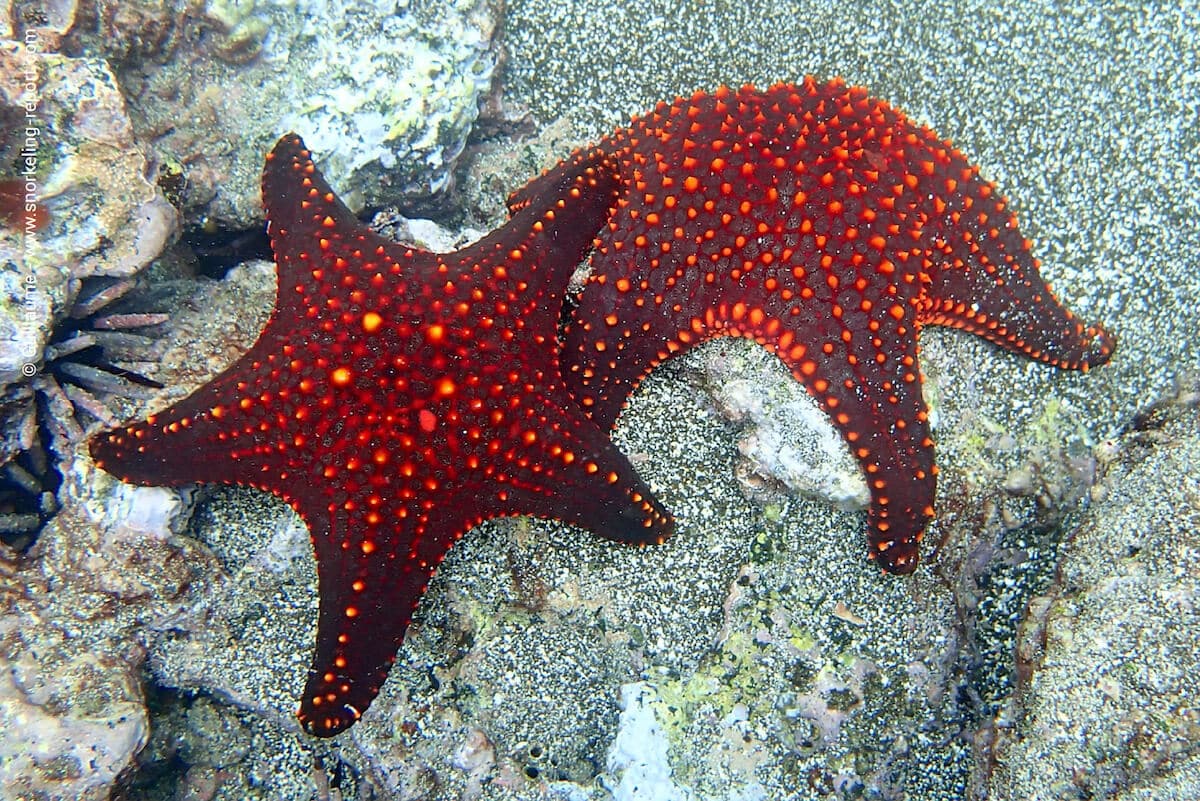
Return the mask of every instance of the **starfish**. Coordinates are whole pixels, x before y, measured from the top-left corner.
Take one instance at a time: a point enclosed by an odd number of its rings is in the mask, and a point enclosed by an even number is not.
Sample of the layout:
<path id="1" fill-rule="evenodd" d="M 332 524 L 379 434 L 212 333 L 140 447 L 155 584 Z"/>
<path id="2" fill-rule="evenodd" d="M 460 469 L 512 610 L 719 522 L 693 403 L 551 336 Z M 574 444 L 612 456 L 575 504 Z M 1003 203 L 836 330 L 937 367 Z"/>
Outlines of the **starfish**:
<path id="1" fill-rule="evenodd" d="M 609 429 L 640 380 L 661 361 L 716 336 L 751 338 L 779 357 L 830 417 L 865 473 L 871 496 L 868 517 L 869 554 L 887 571 L 906 574 L 917 568 L 920 537 L 934 514 L 936 468 L 918 362 L 918 338 L 923 325 L 954 326 L 979 335 L 1007 349 L 1063 369 L 1084 370 L 1109 360 L 1115 341 L 1099 326 L 1085 326 L 1055 299 L 1005 200 L 953 146 L 862 89 L 807 79 L 803 84 L 719 91 L 663 104 L 514 193 L 509 207 L 519 209 L 567 171 L 583 163 L 611 164 L 621 185 L 617 209 L 598 234 L 590 274 L 566 332 L 562 367 L 571 392 L 596 422 Z"/>
<path id="2" fill-rule="evenodd" d="M 608 438 L 571 399 L 559 375 L 557 327 L 566 281 L 610 211 L 616 186 L 612 171 L 580 160 L 544 186 L 503 228 L 459 252 L 439 256 L 385 240 L 363 227 L 329 189 L 299 137 L 288 134 L 266 158 L 262 190 L 279 278 L 273 316 L 251 349 L 223 373 L 162 413 L 94 439 L 90 450 L 98 466 L 137 484 L 237 483 L 272 492 L 287 501 L 310 527 L 319 569 L 320 608 L 315 656 L 297 717 L 308 732 L 330 737 L 354 723 L 378 693 L 430 577 L 452 544 L 474 525 L 494 516 L 525 514 L 562 519 L 619 542 L 660 543 L 671 533 L 671 521 Z"/>

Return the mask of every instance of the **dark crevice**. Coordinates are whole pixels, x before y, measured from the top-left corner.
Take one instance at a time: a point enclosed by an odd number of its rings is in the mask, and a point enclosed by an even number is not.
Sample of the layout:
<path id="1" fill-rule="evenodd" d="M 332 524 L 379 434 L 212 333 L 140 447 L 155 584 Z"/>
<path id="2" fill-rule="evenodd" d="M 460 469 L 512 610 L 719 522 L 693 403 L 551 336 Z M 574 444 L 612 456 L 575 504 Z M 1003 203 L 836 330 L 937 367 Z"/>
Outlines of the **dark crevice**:
<path id="1" fill-rule="evenodd" d="M 197 275 L 220 280 L 234 267 L 251 260 L 272 260 L 272 254 L 265 226 L 256 226 L 250 229 L 234 230 L 226 229 L 206 230 L 202 225 L 185 230 L 181 241 L 195 254 Z"/>

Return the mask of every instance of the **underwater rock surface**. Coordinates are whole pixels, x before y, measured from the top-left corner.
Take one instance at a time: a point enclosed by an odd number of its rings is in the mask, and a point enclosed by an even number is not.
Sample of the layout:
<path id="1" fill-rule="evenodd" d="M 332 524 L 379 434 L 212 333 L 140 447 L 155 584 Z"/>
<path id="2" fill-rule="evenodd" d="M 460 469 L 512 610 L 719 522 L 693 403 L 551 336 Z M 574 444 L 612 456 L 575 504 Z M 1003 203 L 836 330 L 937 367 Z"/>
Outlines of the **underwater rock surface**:
<path id="1" fill-rule="evenodd" d="M 367 718 L 327 750 L 299 734 L 292 716 L 307 664 L 316 603 L 306 538 L 287 506 L 250 491 L 172 492 L 121 488 L 78 457 L 62 491 L 64 510 L 28 556 L 5 553 L 0 570 L 0 658 L 11 680 L 0 688 L 0 724 L 29 723 L 3 790 L 59 798 L 156 798 L 188 793 L 219 799 L 356 797 L 419 799 L 608 799 L 650 781 L 668 798 L 899 797 L 920 801 L 1090 792 L 1128 798 L 1196 796 L 1194 655 L 1185 645 L 1193 620 L 1195 501 L 1195 406 L 1181 401 L 1135 425 L 1147 402 L 1171 395 L 1182 366 L 1200 364 L 1200 274 L 1188 254 L 1200 253 L 1194 77 L 1178 54 L 1196 51 L 1200 22 L 1166 3 L 1131 9 L 957 2 L 932 21 L 924 4 L 794 5 L 783 19 L 768 2 L 713 10 L 662 0 L 631 7 L 557 1 L 508 4 L 509 100 L 527 104 L 544 123 L 570 113 L 586 139 L 663 98 L 716 84 L 841 74 L 951 137 L 1011 198 L 1056 290 L 1086 317 L 1105 320 L 1121 339 L 1114 363 L 1083 377 L 1053 372 L 951 331 L 924 332 L 925 394 L 936 411 L 941 492 L 921 571 L 911 579 L 884 578 L 861 557 L 862 514 L 756 481 L 788 452 L 748 448 L 766 441 L 755 403 L 787 389 L 788 376 L 711 369 L 715 351 L 662 367 L 635 397 L 617 432 L 621 447 L 680 519 L 680 533 L 662 549 L 625 550 L 566 527 L 528 519 L 485 524 L 456 546 L 431 585 L 391 677 Z M 319 16 L 360 4 L 211 3 L 184 16 L 170 3 L 130 2 L 103 19 L 74 14 L 88 29 L 50 19 L 94 76 L 109 73 L 132 99 L 133 154 L 188 168 L 190 219 L 258 220 L 257 173 L 286 107 L 329 135 L 325 171 L 346 192 L 430 191 L 444 180 L 474 118 L 494 53 L 494 7 L 480 2 L 422 6 L 457 22 L 405 15 L 431 41 L 465 29 L 463 63 L 425 74 L 431 121 L 448 121 L 401 146 L 376 135 L 411 103 L 359 105 L 353 87 L 397 82 L 405 44 L 377 30 L 328 63 L 304 63 L 368 19 Z M 198 293 L 174 319 L 156 407 L 187 393 L 250 344 L 271 302 L 271 269 L 259 262 Z M 484 208 L 571 145 L 561 136 L 540 149 L 520 142 L 489 171 L 472 165 L 469 207 Z M 302 33 L 278 16 L 295 5 L 322 24 Z M 633 735 L 653 738 L 651 765 L 626 758 Z M 345 77 L 346 58 L 366 58 L 383 53 L 372 71 Z M 81 751 L 98 754 L 94 776 L 78 769 Z M 77 738 L 71 749 L 45 746 L 65 731 Z M 1071 719 L 1077 706 L 1095 723 L 1084 731 Z M 205 46 L 193 48 L 182 31 L 204 31 Z"/>
<path id="2" fill-rule="evenodd" d="M 74 58 L 32 51 L 21 43 L 0 41 L 0 122 L 6 134 L 0 144 L 0 179 L 18 180 L 21 202 L 34 205 L 34 225 L 27 229 L 24 207 L 0 232 L 0 386 L 30 378 L 23 365 L 41 366 L 45 346 L 55 326 L 70 310 L 84 279 L 103 276 L 126 277 L 137 273 L 162 253 L 178 229 L 179 217 L 149 177 L 155 172 L 133 130 L 120 86 L 106 62 L 97 58 Z M 26 103 L 35 105 L 35 112 L 27 118 Z"/>
<path id="3" fill-rule="evenodd" d="M 1200 654 L 1195 637 L 1200 628 L 1200 574 L 1196 569 L 1200 540 L 1200 381 L 1192 373 L 1177 392 L 1141 414 L 1129 431 L 1113 442 L 1100 483 L 1092 490 L 1097 502 L 1079 520 L 1070 543 L 1065 544 L 1059 577 L 1045 594 L 1033 600 L 1029 619 L 1023 624 L 1018 654 L 1022 674 L 1013 709 L 997 732 L 998 741 L 988 787 L 993 800 L 1068 797 L 1184 799 L 1200 788 L 1200 759 L 1195 747 L 1200 735 Z"/>
<path id="4" fill-rule="evenodd" d="M 0 682 L 0 724 L 5 730 L 0 771 L 0 797 L 107 800 L 120 777 L 131 770 L 148 737 L 148 720 L 140 666 L 144 653 L 144 631 L 161 623 L 182 591 L 203 568 L 201 559 L 187 558 L 196 548 L 172 545 L 170 528 L 181 512 L 177 494 L 156 488 L 136 489 L 114 485 L 109 478 L 83 468 L 64 492 L 74 498 L 45 530 L 34 555 L 20 560 L 7 551 L 0 555 L 0 660 L 4 665 Z M 80 492 L 91 498 L 85 507 Z"/>
<path id="5" fill-rule="evenodd" d="M 158 159 L 185 179 L 184 212 L 233 229 L 263 220 L 258 187 L 262 157 L 281 134 L 295 130 L 322 159 L 321 167 L 337 191 L 355 210 L 429 196 L 445 189 L 478 114 L 481 98 L 490 92 L 497 54 L 494 42 L 500 11 L 496 0 L 388 4 L 362 0 L 325 3 L 284 0 L 193 3 L 134 0 L 75 28 L 73 43 L 110 59 L 124 84 L 138 138 L 151 143 Z"/>

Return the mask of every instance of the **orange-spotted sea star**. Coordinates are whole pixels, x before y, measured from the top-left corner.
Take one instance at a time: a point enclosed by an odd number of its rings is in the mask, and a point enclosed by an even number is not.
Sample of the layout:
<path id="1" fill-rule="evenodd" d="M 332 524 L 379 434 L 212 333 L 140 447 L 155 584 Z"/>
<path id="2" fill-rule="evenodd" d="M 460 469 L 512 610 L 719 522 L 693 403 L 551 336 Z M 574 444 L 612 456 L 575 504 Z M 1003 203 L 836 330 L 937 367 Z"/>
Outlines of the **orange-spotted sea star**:
<path id="1" fill-rule="evenodd" d="M 486 518 L 524 513 L 562 519 L 619 541 L 641 544 L 665 540 L 672 522 L 609 439 L 570 398 L 560 378 L 556 329 L 567 279 L 610 210 L 616 185 L 611 173 L 582 162 L 560 174 L 504 227 L 462 251 L 439 256 L 384 240 L 362 226 L 328 188 L 298 136 L 281 139 L 267 159 L 262 188 L 279 276 L 274 314 L 251 350 L 227 370 L 182 401 L 146 420 L 95 438 L 90 448 L 97 465 L 129 481 L 150 486 L 210 482 L 245 484 L 272 492 L 294 506 L 310 528 L 318 561 L 320 604 L 316 649 L 298 716 L 308 731 L 321 737 L 337 733 L 356 721 L 378 693 L 429 578 L 457 538 Z"/>
<path id="2" fill-rule="evenodd" d="M 777 355 L 827 412 L 865 473 L 872 498 L 868 514 L 870 556 L 892 573 L 910 573 L 918 563 L 918 542 L 934 511 L 936 469 L 918 363 L 918 336 L 923 325 L 952 325 L 1059 368 L 1084 370 L 1109 360 L 1115 342 L 1100 326 L 1085 326 L 1054 298 L 1004 199 L 953 146 L 862 89 L 808 79 L 802 84 L 701 93 L 660 106 L 515 193 L 509 206 L 519 208 L 579 164 L 596 162 L 616 171 L 621 186 L 617 209 L 598 235 L 589 278 L 567 330 L 563 362 L 568 387 L 597 423 L 610 428 L 638 382 L 658 363 L 717 335 L 749 337 Z"/>

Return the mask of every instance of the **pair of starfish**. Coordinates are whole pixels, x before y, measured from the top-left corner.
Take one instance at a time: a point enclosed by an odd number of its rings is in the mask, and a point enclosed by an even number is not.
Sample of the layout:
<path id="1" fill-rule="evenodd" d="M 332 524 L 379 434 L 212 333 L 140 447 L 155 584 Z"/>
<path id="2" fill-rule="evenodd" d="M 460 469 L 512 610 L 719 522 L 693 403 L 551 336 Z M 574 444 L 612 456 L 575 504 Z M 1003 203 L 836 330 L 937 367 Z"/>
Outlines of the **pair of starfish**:
<path id="1" fill-rule="evenodd" d="M 659 362 L 717 335 L 749 337 L 778 355 L 830 416 L 868 477 L 868 553 L 888 572 L 915 570 L 920 537 L 933 512 L 936 468 L 920 383 L 917 336 L 923 324 L 954 325 L 1059 368 L 1084 369 L 1108 360 L 1114 342 L 1101 328 L 1082 325 L 1050 294 L 1004 200 L 953 147 L 862 90 L 810 79 L 799 85 L 719 90 L 667 103 L 534 180 L 512 197 L 508 224 L 461 252 L 438 255 L 388 241 L 366 229 L 333 194 L 298 136 L 284 136 L 265 160 L 263 194 L 278 271 L 277 301 L 272 318 L 249 353 L 189 397 L 142 422 L 102 435 L 90 448 L 97 465 L 138 484 L 240 483 L 272 492 L 293 505 L 310 527 L 319 566 L 320 615 L 313 666 L 298 715 L 308 732 L 327 737 L 355 723 L 379 691 L 429 578 L 455 540 L 487 517 L 527 514 L 565 520 L 622 543 L 660 543 L 673 532 L 671 518 L 606 435 L 636 384 Z M 557 329 L 567 278 L 591 248 L 592 274 L 561 344 Z"/>

